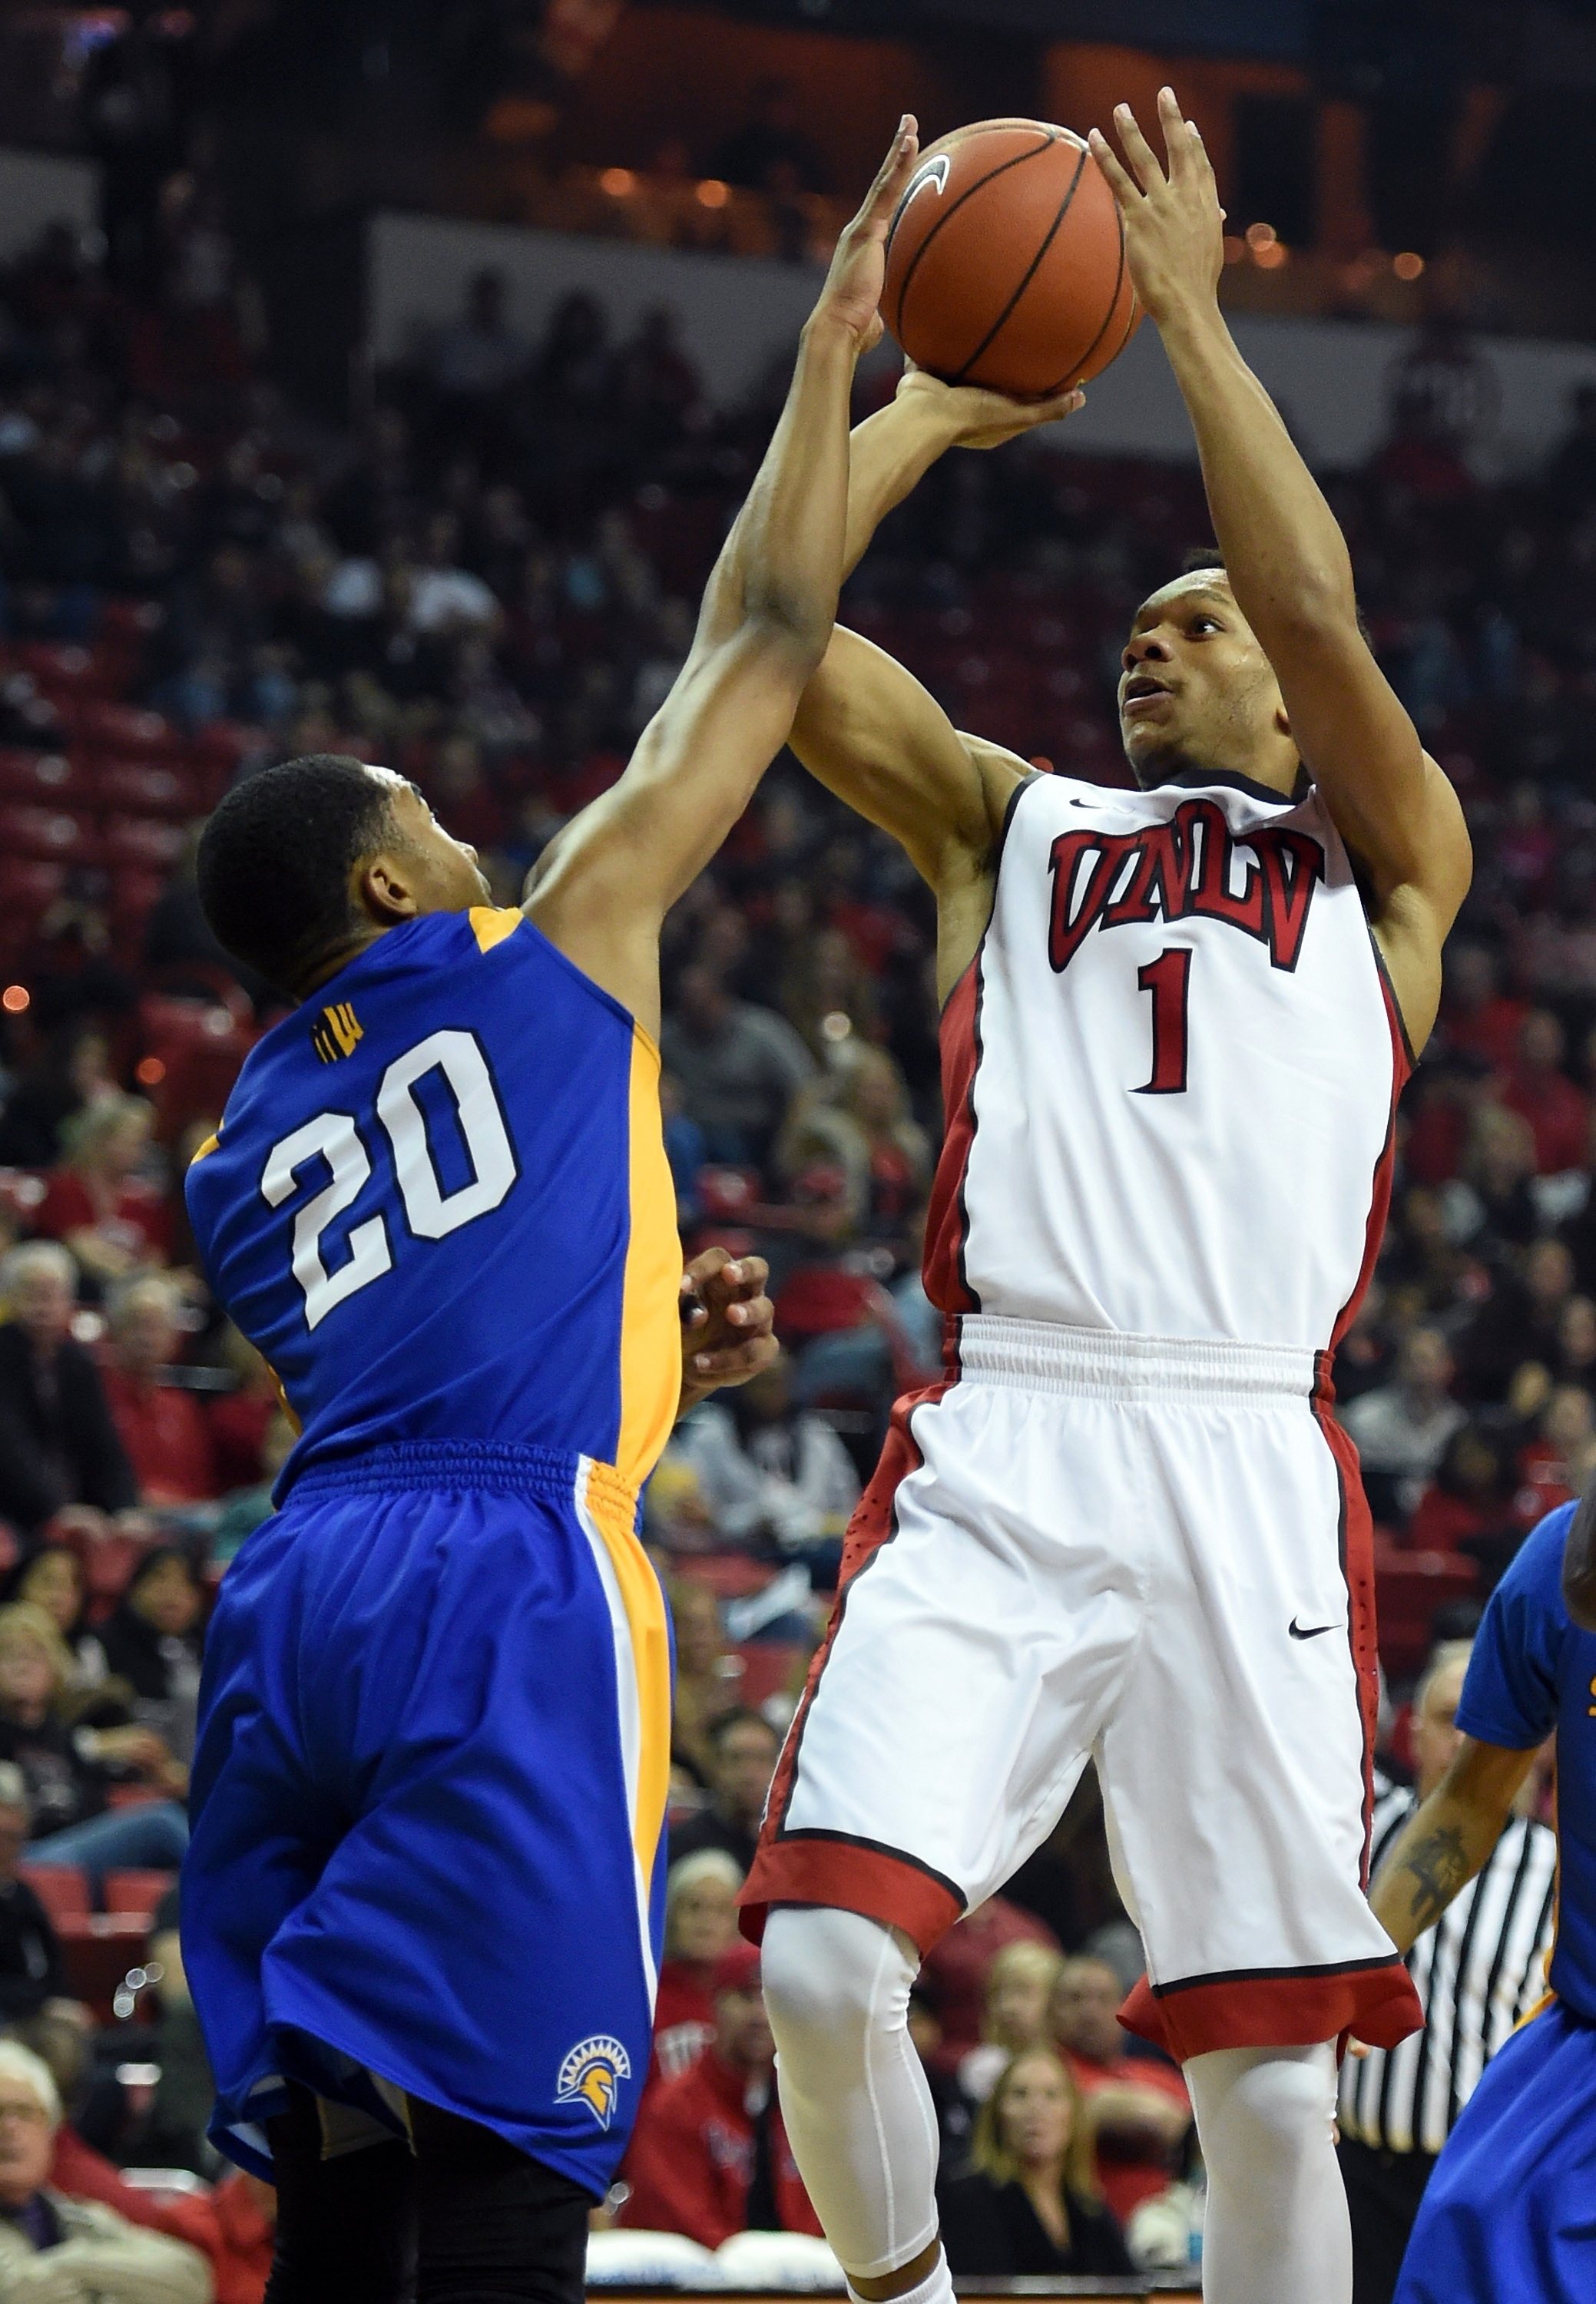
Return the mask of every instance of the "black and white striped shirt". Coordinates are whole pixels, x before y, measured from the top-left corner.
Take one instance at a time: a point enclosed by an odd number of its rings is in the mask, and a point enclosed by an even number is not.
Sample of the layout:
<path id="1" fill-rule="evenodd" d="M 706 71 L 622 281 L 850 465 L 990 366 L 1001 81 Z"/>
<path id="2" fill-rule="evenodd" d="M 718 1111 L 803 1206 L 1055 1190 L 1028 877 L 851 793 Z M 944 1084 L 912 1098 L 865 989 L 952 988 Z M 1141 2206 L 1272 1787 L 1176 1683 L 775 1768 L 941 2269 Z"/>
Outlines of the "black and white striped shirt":
<path id="1" fill-rule="evenodd" d="M 1405 1961 L 1425 2012 L 1425 2027 L 1388 2051 L 1375 2048 L 1363 2059 L 1346 2058 L 1340 2079 L 1338 2117 L 1343 2133 L 1375 2148 L 1438 2154 L 1487 2063 L 1527 2011 L 1542 1997 L 1555 1923 L 1556 1834 L 1528 1818 L 1511 1819 L 1482 1869 L 1416 1942 Z M 1418 1803 L 1413 1791 L 1397 1787 L 1379 1801 L 1373 1816 L 1371 1865 L 1375 1869 Z"/>

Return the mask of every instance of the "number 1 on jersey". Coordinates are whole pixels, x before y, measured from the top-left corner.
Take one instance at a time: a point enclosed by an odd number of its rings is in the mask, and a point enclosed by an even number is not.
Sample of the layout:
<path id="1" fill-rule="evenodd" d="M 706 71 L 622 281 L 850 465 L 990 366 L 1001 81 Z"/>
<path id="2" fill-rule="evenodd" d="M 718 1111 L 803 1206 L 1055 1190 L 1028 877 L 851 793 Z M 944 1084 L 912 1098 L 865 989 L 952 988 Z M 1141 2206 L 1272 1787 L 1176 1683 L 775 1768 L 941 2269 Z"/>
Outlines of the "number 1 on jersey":
<path id="1" fill-rule="evenodd" d="M 1170 948 L 1138 970 L 1138 987 L 1152 995 L 1152 1070 L 1150 1078 L 1132 1092 L 1148 1094 L 1180 1094 L 1187 1089 L 1188 1029 L 1188 993 L 1192 951 L 1185 948 Z"/>

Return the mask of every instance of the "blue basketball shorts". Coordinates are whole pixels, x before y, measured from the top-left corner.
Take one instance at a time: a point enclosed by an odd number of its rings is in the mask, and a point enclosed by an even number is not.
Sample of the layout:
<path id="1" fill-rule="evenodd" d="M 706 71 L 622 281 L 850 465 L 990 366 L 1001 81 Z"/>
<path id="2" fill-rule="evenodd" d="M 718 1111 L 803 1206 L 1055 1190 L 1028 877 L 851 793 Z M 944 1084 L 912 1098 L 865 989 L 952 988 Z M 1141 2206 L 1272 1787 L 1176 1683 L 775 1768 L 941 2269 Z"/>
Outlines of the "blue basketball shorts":
<path id="1" fill-rule="evenodd" d="M 1553 2002 L 1511 2037 L 1487 2068 L 1436 2164 L 1408 2244 L 1394 2304 L 1588 2304 L 1596 2294 L 1596 2029 Z"/>
<path id="2" fill-rule="evenodd" d="M 208 1639 L 192 1789 L 193 1836 L 183 1876 L 183 1956 L 216 2081 L 214 2140 L 241 2164 L 271 2175 L 265 2129 L 291 2080 L 402 2128 L 401 2091 L 476 2122 L 600 2196 L 624 2150 L 647 2070 L 663 1907 L 662 1828 L 668 1782 L 670 1650 L 664 1595 L 636 1536 L 636 1500 L 609 1467 L 533 1448 L 412 1443 L 305 1474 L 227 1570 Z"/>

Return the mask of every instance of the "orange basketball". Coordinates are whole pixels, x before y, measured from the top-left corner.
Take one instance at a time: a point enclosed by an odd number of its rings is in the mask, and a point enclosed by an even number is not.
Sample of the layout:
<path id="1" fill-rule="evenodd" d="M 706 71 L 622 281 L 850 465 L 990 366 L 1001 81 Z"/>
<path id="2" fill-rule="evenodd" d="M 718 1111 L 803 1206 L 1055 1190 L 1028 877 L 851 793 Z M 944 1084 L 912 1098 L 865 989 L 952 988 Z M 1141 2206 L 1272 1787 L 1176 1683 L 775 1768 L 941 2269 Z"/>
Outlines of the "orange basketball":
<path id="1" fill-rule="evenodd" d="M 1025 400 L 1052 394 L 1094 377 L 1122 351 L 1142 316 L 1125 263 L 1123 227 L 1108 183 L 1083 140 L 1067 129 L 1035 121 L 1002 118 L 965 126 L 928 148 L 898 208 L 889 233 L 881 311 L 888 327 L 913 362 L 948 382 L 979 385 Z"/>

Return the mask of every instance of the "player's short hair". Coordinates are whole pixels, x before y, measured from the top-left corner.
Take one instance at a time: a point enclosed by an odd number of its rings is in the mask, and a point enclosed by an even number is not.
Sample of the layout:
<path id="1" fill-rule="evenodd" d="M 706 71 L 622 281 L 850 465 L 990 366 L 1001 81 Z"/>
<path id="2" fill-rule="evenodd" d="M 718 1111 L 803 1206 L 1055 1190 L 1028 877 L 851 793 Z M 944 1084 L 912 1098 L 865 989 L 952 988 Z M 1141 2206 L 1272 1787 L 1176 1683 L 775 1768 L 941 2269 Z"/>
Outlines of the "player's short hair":
<path id="1" fill-rule="evenodd" d="M 196 859 L 197 890 L 202 911 L 216 939 L 233 957 L 281 990 L 291 992 L 308 968 L 347 936 L 352 925 L 348 878 L 353 866 L 377 851 L 393 829 L 391 791 L 365 764 L 352 757 L 316 753 L 261 769 L 229 791 L 204 827 Z"/>
<path id="2" fill-rule="evenodd" d="M 1218 546 L 1190 546 L 1183 555 L 1179 574 L 1211 573 L 1225 577 L 1228 582 L 1228 572 Z M 1360 605 L 1354 603 L 1358 628 L 1366 643 L 1372 648 L 1372 635 Z"/>

